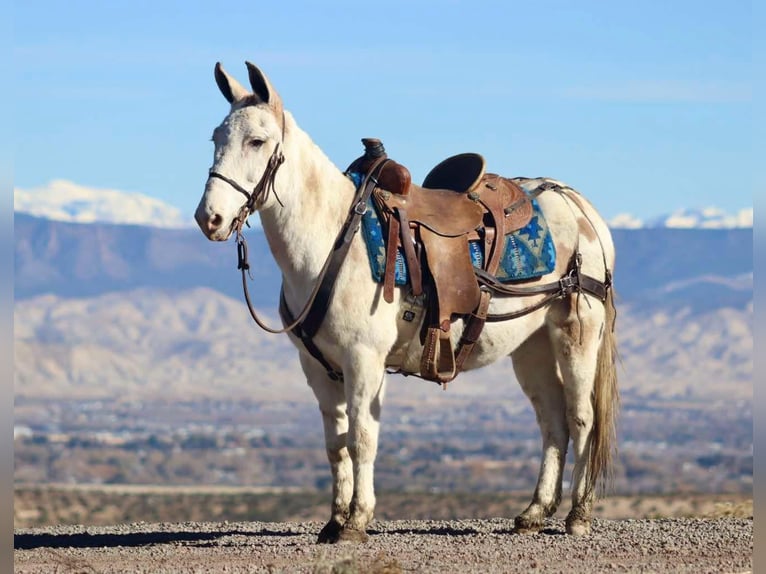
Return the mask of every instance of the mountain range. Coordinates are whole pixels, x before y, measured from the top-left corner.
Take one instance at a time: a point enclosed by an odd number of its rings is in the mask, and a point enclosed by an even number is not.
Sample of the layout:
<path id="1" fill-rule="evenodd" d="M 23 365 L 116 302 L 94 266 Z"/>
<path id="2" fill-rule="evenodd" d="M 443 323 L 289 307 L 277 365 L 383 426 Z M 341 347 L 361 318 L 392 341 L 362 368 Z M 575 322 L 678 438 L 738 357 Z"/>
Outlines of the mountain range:
<path id="1" fill-rule="evenodd" d="M 251 396 L 312 400 L 299 373 L 295 350 L 284 336 L 268 336 L 251 323 L 243 303 L 234 243 L 209 243 L 197 229 L 175 229 L 107 223 L 77 224 L 15 213 L 15 355 L 17 395 L 41 397 L 147 397 L 159 395 L 221 397 Z M 627 396 L 716 400 L 752 397 L 753 228 L 695 229 L 663 228 L 616 229 L 612 230 L 617 250 L 615 284 L 618 296 L 618 334 L 624 366 L 623 391 Z M 260 229 L 248 230 L 253 278 L 251 289 L 255 305 L 274 318 L 281 276 Z M 491 396 L 508 379 L 511 367 L 507 364 L 460 376 L 452 392 Z M 433 385 L 407 380 L 407 387 L 431 394 Z"/>
<path id="2" fill-rule="evenodd" d="M 208 242 L 197 229 L 165 229 L 153 227 L 96 223 L 86 225 L 62 222 L 16 213 L 14 218 L 15 234 L 15 296 L 19 300 L 44 293 L 70 297 L 84 297 L 144 287 L 152 287 L 175 291 L 196 287 L 207 287 L 236 298 L 241 298 L 241 280 L 236 268 L 236 250 L 233 242 Z M 674 304 L 689 297 L 685 304 L 704 305 L 706 300 L 713 306 L 723 303 L 741 306 L 752 297 L 752 228 L 710 229 L 643 228 L 611 230 L 618 256 L 614 283 L 624 301 L 652 301 L 658 305 Z M 247 232 L 254 283 L 254 302 L 260 306 L 273 304 L 277 299 L 281 275 L 273 260 L 262 232 L 255 228 Z M 688 296 L 699 290 L 700 284 L 715 291 L 716 297 Z"/>
<path id="3" fill-rule="evenodd" d="M 698 209 L 681 209 L 669 214 L 643 221 L 629 214 L 621 214 L 616 216 L 609 221 L 610 227 L 615 228 L 637 229 L 642 228 L 718 229 L 737 228 L 753 228 L 753 208 L 744 208 L 733 214 L 728 213 L 721 209 L 713 207 Z"/>
<path id="4" fill-rule="evenodd" d="M 193 223 L 191 216 L 183 216 L 180 210 L 156 198 L 139 193 L 128 193 L 116 190 L 92 188 L 64 180 L 54 180 L 45 185 L 26 190 L 18 188 L 14 190 L 14 211 L 53 220 L 83 223 L 107 223 L 132 224 L 168 228 L 192 227 Z M 710 229 L 753 227 L 753 208 L 743 208 L 733 215 L 713 206 L 700 209 L 682 209 L 669 214 L 643 221 L 630 214 L 619 214 L 609 221 L 610 227 L 631 229 L 664 227 L 675 228 L 701 228 Z"/>

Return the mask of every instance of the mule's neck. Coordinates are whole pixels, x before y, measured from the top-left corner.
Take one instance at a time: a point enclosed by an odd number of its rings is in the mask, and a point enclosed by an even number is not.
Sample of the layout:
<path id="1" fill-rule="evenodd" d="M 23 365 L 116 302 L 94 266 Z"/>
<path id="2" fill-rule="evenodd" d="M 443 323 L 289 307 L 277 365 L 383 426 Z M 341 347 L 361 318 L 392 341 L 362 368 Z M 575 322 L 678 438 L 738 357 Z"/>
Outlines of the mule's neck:
<path id="1" fill-rule="evenodd" d="M 282 205 L 272 196 L 260 212 L 261 222 L 271 250 L 287 284 L 298 292 L 302 291 L 316 279 L 351 206 L 355 191 L 354 185 L 330 160 L 305 132 L 299 128 L 289 112 L 285 112 L 286 129 L 283 150 L 285 161 L 278 172 L 275 181 L 276 192 Z"/>

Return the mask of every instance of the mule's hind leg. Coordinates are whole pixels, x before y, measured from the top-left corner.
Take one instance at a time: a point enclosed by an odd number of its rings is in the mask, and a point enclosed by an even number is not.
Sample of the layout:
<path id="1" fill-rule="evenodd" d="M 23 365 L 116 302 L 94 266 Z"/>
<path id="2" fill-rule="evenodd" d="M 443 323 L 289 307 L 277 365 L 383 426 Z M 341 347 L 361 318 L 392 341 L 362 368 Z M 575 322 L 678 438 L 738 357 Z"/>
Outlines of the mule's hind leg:
<path id="1" fill-rule="evenodd" d="M 545 518 L 554 514 L 561 500 L 563 470 L 569 437 L 566 419 L 563 389 L 549 335 L 546 329 L 542 328 L 535 333 L 512 354 L 514 370 L 523 390 L 532 403 L 541 432 L 542 440 L 542 457 L 538 481 L 531 504 L 516 518 L 514 531 L 520 533 L 538 532 L 543 526 Z"/>
<path id="2" fill-rule="evenodd" d="M 603 304 L 596 300 L 581 300 L 579 318 L 576 311 L 577 295 L 561 302 L 551 310 L 550 332 L 553 345 L 563 378 L 566 403 L 566 416 L 573 447 L 574 465 L 572 484 L 572 507 L 566 519 L 566 529 L 569 534 L 582 535 L 590 533 L 592 507 L 595 495 L 595 487 L 600 469 L 589 468 L 595 418 L 593 396 L 599 347 L 605 326 L 605 316 Z"/>
<path id="3" fill-rule="evenodd" d="M 352 464 L 346 444 L 348 425 L 345 394 L 343 383 L 329 379 L 324 368 L 312 358 L 304 356 L 301 352 L 300 360 L 308 381 L 318 401 L 323 423 L 327 456 L 330 464 L 332 476 L 332 498 L 331 517 L 318 536 L 318 543 L 332 543 L 337 542 L 342 528 L 349 516 L 353 487 Z"/>

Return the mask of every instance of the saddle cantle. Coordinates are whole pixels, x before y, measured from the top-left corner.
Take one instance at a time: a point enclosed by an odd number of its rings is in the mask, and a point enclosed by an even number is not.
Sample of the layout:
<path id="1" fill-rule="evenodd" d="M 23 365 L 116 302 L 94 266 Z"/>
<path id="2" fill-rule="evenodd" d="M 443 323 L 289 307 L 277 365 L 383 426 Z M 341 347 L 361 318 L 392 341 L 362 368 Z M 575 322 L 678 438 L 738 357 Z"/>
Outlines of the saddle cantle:
<path id="1" fill-rule="evenodd" d="M 386 158 L 376 175 L 376 188 L 371 195 L 386 231 L 383 294 L 385 302 L 394 302 L 396 256 L 400 247 L 404 255 L 411 292 L 415 296 L 426 295 L 426 315 L 421 336 L 424 349 L 421 360 L 420 376 L 443 384 L 455 378 L 478 339 L 487 316 L 490 294 L 479 287 L 469 250 L 469 241 L 482 241 L 484 249 L 483 271 L 495 275 L 504 250 L 506 234 L 526 226 L 533 214 L 532 204 L 525 192 L 511 180 L 485 172 L 483 156 L 472 152 L 447 158 L 430 171 L 421 186 L 412 183 L 410 172 L 406 167 L 388 158 L 379 139 L 363 139 L 365 154 L 350 165 L 348 172 L 365 173 L 379 159 Z M 450 334 L 451 323 L 459 317 L 466 318 L 466 325 L 456 353 L 452 346 Z"/>

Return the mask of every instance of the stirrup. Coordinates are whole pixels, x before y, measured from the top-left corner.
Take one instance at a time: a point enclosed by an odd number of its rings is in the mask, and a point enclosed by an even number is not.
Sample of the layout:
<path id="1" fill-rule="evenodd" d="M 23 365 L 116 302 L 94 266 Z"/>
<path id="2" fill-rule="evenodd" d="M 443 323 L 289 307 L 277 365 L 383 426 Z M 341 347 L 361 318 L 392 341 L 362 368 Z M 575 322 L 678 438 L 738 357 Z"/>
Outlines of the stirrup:
<path id="1" fill-rule="evenodd" d="M 456 375 L 456 366 L 454 352 L 452 347 L 449 329 L 445 331 L 439 327 L 432 327 L 427 330 L 425 343 L 421 363 L 421 375 L 425 378 L 444 384 L 454 379 Z"/>

